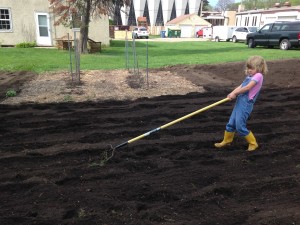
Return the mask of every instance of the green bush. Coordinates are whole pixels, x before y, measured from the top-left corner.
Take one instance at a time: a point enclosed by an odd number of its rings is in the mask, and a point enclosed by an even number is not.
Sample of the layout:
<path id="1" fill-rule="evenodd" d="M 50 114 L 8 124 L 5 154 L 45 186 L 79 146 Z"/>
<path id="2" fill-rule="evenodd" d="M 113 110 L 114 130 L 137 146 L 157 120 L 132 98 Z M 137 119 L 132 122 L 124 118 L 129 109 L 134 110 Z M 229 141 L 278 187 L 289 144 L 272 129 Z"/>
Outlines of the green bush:
<path id="1" fill-rule="evenodd" d="M 9 89 L 6 93 L 6 97 L 15 97 L 17 95 L 16 91 L 11 89 L 10 91 Z"/>
<path id="2" fill-rule="evenodd" d="M 35 41 L 33 42 L 25 42 L 19 43 L 15 46 L 18 48 L 32 48 L 37 46 L 36 42 Z"/>

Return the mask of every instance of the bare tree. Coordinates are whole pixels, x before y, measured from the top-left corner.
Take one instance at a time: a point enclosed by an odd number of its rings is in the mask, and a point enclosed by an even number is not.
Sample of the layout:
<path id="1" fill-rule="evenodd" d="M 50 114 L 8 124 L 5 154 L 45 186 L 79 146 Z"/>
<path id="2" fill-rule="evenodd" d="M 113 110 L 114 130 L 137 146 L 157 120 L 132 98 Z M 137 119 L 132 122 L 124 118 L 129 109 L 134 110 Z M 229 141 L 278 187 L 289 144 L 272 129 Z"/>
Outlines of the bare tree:
<path id="1" fill-rule="evenodd" d="M 233 0 L 218 0 L 217 4 L 216 5 L 216 9 L 218 9 L 220 11 L 226 11 L 226 10 L 230 8 L 228 7 L 236 2 Z"/>
<path id="2" fill-rule="evenodd" d="M 96 16 L 107 15 L 110 13 L 112 13 L 117 3 L 121 7 L 125 5 L 128 6 L 132 0 L 48 0 L 51 6 L 53 13 L 57 15 L 59 18 L 55 23 L 55 25 L 61 24 L 72 27 L 75 23 L 80 29 L 81 37 L 80 35 L 81 51 L 83 53 L 87 53 L 87 45 L 89 29 L 89 25 L 92 16 Z M 72 18 L 72 20 L 69 19 Z"/>

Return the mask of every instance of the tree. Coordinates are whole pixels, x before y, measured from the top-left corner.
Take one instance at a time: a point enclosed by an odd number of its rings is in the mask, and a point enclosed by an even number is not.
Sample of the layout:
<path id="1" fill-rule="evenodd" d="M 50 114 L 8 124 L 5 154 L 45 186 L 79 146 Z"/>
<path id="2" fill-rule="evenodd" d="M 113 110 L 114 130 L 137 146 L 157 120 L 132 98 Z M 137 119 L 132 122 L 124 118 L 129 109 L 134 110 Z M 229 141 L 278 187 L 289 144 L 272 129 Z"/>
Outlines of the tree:
<path id="1" fill-rule="evenodd" d="M 208 11 L 210 8 L 209 1 L 207 0 L 202 0 L 202 5 L 203 3 L 202 10 L 204 11 Z"/>
<path id="2" fill-rule="evenodd" d="M 209 4 L 209 1 L 207 0 L 201 0 L 200 3 L 198 13 L 198 14 L 200 17 L 203 11 L 207 11 L 212 10 L 212 8 Z"/>
<path id="3" fill-rule="evenodd" d="M 243 0 L 242 3 L 244 6 L 245 10 L 252 10 L 256 9 L 267 8 L 270 6 L 267 6 L 273 4 L 274 6 L 274 3 L 270 3 L 270 1 L 268 0 Z"/>
<path id="4" fill-rule="evenodd" d="M 235 1 L 233 0 L 218 0 L 217 5 L 216 3 L 216 8 L 220 11 L 225 11 L 230 8 L 228 7 L 233 4 L 234 4 Z"/>
<path id="5" fill-rule="evenodd" d="M 282 5 L 286 2 L 288 1 L 286 0 L 241 0 L 240 5 L 242 2 L 243 6 L 244 4 L 245 10 L 264 9 L 269 8 L 273 8 L 275 4 L 275 3 L 279 3 Z M 290 2 L 292 6 L 300 5 L 300 0 L 290 0 L 287 2 Z"/>
<path id="6" fill-rule="evenodd" d="M 300 0 L 291 0 L 288 2 L 290 2 L 292 6 L 300 5 Z"/>
<path id="7" fill-rule="evenodd" d="M 107 15 L 113 12 L 117 4 L 120 7 L 129 5 L 131 0 L 48 0 L 51 6 L 53 13 L 59 17 L 55 24 L 55 25 L 62 24 L 66 26 L 72 27 L 75 25 L 80 28 L 80 47 L 81 53 L 87 53 L 87 45 L 89 29 L 89 25 L 92 16 L 96 16 Z"/>
<path id="8" fill-rule="evenodd" d="M 282 6 L 283 6 L 285 2 L 289 2 L 291 5 L 292 6 L 300 5 L 300 0 L 260 0 L 263 1 L 265 3 L 265 5 L 264 3 L 265 8 L 270 8 L 274 7 L 275 3 L 280 3 L 281 5 Z"/>

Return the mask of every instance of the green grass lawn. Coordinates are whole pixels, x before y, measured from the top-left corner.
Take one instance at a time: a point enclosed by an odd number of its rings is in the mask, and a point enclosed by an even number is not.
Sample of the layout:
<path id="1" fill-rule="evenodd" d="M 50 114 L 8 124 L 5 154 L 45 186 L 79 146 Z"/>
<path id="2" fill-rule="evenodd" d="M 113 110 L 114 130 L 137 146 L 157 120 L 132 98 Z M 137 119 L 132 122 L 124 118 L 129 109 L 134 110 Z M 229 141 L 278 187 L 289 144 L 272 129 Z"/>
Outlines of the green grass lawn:
<path id="1" fill-rule="evenodd" d="M 283 59 L 288 58 L 300 58 L 300 53 L 299 49 L 293 49 L 286 51 L 281 50 L 277 48 L 271 49 L 260 47 L 250 49 L 243 43 L 199 41 L 195 42 L 156 42 L 148 41 L 148 68 L 157 68 L 170 65 L 183 64 L 212 64 L 239 61 L 245 61 L 250 55 L 261 55 L 267 60 Z M 0 48 L 0 70 L 9 71 L 18 71 L 22 70 L 38 72 L 39 73 L 47 71 L 66 70 L 70 70 L 70 55 L 68 51 L 63 50 L 40 48 Z M 132 46 L 132 42 L 128 42 L 128 48 L 125 48 L 125 41 L 112 41 L 110 47 L 104 47 L 101 53 L 81 55 L 80 66 L 81 70 L 118 69 L 127 68 L 125 67 L 133 68 L 135 64 L 140 68 L 146 68 L 147 64 L 147 42 L 136 41 L 136 51 L 135 55 Z M 74 57 L 74 53 L 72 53 L 72 58 Z"/>

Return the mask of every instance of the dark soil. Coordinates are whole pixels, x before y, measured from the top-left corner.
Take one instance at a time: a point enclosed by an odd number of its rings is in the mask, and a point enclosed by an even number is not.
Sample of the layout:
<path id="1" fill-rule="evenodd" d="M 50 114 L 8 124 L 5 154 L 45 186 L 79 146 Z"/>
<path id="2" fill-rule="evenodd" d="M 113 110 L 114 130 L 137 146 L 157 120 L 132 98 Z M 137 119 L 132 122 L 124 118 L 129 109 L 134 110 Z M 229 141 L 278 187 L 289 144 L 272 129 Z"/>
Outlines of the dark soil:
<path id="1" fill-rule="evenodd" d="M 300 94 L 299 66 L 300 60 L 268 61 L 270 72 L 266 77 L 266 82 L 248 125 L 255 135 L 260 146 L 258 150 L 250 153 L 245 151 L 247 144 L 243 138 L 237 137 L 233 145 L 223 150 L 218 150 L 213 147 L 213 143 L 222 139 L 224 128 L 233 107 L 233 102 L 225 103 L 191 118 L 116 150 L 113 158 L 104 165 L 101 157 L 110 144 L 115 146 L 203 107 L 225 98 L 228 92 L 243 80 L 242 69 L 243 65 L 238 63 L 219 65 L 177 66 L 161 69 L 176 71 L 198 85 L 202 71 L 210 75 L 217 82 L 205 84 L 206 93 L 193 93 L 183 96 L 163 96 L 155 98 L 123 102 L 89 102 L 79 103 L 0 105 L 0 225 L 25 224 L 51 225 L 55 224 L 146 225 L 154 224 L 199 225 L 246 225 L 283 225 L 300 224 L 300 154 L 299 150 L 300 116 L 299 98 Z"/>
<path id="2" fill-rule="evenodd" d="M 4 99 L 6 96 L 7 91 L 12 90 L 16 91 L 17 93 L 21 91 L 21 87 L 24 83 L 29 81 L 33 79 L 37 74 L 36 74 L 32 72 L 23 71 L 17 72 L 8 72 L 0 71 L 0 101 Z"/>

